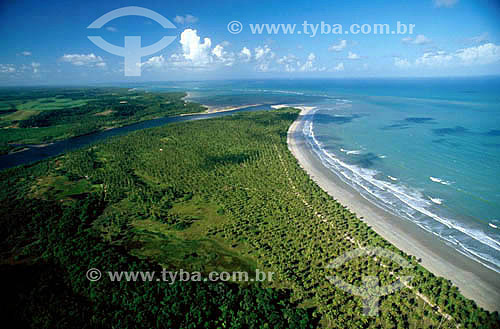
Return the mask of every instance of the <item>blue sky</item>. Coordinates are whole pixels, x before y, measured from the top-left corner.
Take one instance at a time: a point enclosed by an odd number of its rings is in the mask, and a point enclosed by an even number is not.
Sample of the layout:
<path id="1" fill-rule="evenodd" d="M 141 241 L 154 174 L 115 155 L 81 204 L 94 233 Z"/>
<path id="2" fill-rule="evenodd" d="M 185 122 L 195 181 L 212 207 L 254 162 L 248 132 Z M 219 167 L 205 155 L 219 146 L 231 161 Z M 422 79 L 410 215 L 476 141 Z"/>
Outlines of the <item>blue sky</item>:
<path id="1" fill-rule="evenodd" d="M 352 1 L 188 1 L 21 1 L 6 0 L 0 3 L 0 34 L 2 49 L 0 56 L 0 85 L 36 84 L 81 84 L 99 82 L 112 82 L 260 78 L 315 78 L 463 76 L 500 74 L 500 6 L 498 1 L 486 0 Z M 311 33 L 277 34 L 251 34 L 250 24 L 296 24 L 296 31 L 303 30 L 304 20 L 311 24 L 341 24 L 345 31 L 353 24 L 389 24 L 393 30 L 398 22 L 415 25 L 413 34 L 316 34 L 313 38 Z M 159 52 L 143 57 L 140 77 L 124 77 L 124 59 L 100 49 L 88 39 L 88 35 L 99 35 L 111 44 L 124 46 L 124 36 L 141 36 L 143 46 L 153 44 L 166 35 L 176 36 L 175 41 Z M 150 9 L 164 16 L 175 25 L 177 29 L 165 29 L 149 18 L 134 16 L 121 17 L 111 21 L 98 30 L 87 30 L 88 25 L 107 12 L 124 6 L 139 6 Z M 243 25 L 242 33 L 230 34 L 226 25 L 235 19 Z"/>

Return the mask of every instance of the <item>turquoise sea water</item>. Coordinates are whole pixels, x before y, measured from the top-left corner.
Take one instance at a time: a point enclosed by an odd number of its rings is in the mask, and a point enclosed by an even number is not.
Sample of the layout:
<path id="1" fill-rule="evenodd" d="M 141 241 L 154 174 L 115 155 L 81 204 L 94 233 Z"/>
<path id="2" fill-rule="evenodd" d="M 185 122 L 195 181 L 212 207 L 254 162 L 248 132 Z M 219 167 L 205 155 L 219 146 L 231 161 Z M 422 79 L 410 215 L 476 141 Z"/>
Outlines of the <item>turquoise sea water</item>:
<path id="1" fill-rule="evenodd" d="M 316 154 L 324 164 L 373 203 L 430 231 L 465 255 L 500 273 L 500 78 L 480 78 L 454 79 L 380 80 L 280 80 L 171 83 L 148 85 L 147 89 L 186 89 L 190 91 L 190 98 L 208 105 L 275 104 L 307 105 L 317 107 L 305 125 L 304 133 Z"/>

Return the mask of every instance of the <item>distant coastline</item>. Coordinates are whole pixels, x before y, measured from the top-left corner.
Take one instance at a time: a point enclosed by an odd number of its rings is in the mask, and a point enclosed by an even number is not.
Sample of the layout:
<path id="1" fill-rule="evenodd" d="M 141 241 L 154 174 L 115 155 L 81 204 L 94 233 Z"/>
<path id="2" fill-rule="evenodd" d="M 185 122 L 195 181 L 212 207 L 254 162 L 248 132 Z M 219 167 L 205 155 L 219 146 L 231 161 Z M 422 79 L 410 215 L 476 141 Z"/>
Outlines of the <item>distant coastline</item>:
<path id="1" fill-rule="evenodd" d="M 391 214 L 376 206 L 364 198 L 355 190 L 343 182 L 331 171 L 323 165 L 310 148 L 302 132 L 305 118 L 315 107 L 295 107 L 301 109 L 299 117 L 289 128 L 287 141 L 289 149 L 301 166 L 322 189 L 356 214 L 385 239 L 406 253 L 421 259 L 421 264 L 437 276 L 441 276 L 453 282 L 460 290 L 463 295 L 475 301 L 479 305 L 491 311 L 500 311 L 500 281 L 497 273 L 466 257 L 447 245 L 443 241 L 432 234 L 405 220 Z M 278 109 L 287 105 L 278 105 L 273 108 Z"/>
<path id="2" fill-rule="evenodd" d="M 205 105 L 203 104 L 201 105 L 207 108 L 207 110 L 201 112 L 195 113 L 189 113 L 179 115 L 181 116 L 188 116 L 193 115 L 208 114 L 224 112 L 227 112 L 239 110 L 251 107 L 260 106 L 264 104 L 249 104 L 238 106 L 230 106 L 220 107 Z"/>

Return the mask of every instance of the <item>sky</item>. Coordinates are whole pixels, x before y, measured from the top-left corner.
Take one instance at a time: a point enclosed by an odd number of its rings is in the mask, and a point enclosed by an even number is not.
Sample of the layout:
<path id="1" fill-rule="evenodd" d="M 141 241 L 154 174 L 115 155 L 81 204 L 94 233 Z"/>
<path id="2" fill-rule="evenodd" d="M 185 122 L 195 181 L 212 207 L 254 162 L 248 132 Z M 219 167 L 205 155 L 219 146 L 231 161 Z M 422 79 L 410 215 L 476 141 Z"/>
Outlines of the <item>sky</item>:
<path id="1" fill-rule="evenodd" d="M 347 78 L 432 77 L 500 75 L 500 0 L 414 0 L 382 1 L 378 0 L 256 1 L 152 1 L 93 1 L 43 1 L 1 0 L 0 5 L 0 85 L 52 85 L 190 80 L 250 79 L 283 78 Z M 99 36 L 111 44 L 123 48 L 126 36 L 140 36 L 142 48 L 154 44 L 165 36 L 175 37 L 174 41 L 159 51 L 143 56 L 137 64 L 141 76 L 125 76 L 124 57 L 107 52 L 89 40 L 88 36 Z M 87 29 L 90 24 L 106 13 L 126 6 L 139 6 L 153 11 L 169 20 L 175 28 L 166 28 L 150 18 L 139 16 L 124 16 L 108 21 L 99 29 Z M 390 33 L 384 34 L 358 32 L 363 24 L 373 32 L 375 24 L 388 24 Z M 275 24 L 279 29 L 279 33 L 269 33 L 264 25 L 261 33 L 253 31 L 257 24 Z M 397 21 L 407 26 L 407 34 L 396 33 Z M 295 23 L 294 31 L 282 32 L 287 23 L 290 29 Z M 409 24 L 413 25 L 413 33 L 409 34 Z"/>

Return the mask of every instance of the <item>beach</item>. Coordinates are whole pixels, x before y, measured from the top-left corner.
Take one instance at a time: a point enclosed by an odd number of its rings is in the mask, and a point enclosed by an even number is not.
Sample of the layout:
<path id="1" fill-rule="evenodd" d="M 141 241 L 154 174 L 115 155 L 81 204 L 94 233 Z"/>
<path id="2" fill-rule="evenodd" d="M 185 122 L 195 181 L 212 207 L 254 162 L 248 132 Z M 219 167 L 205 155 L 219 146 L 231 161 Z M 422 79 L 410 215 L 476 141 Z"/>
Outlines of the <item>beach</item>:
<path id="1" fill-rule="evenodd" d="M 301 166 L 322 189 L 353 212 L 382 237 L 401 250 L 420 259 L 423 266 L 437 276 L 444 277 L 457 286 L 463 295 L 473 300 L 480 306 L 491 311 L 500 311 L 500 275 L 494 271 L 461 254 L 435 235 L 422 229 L 415 224 L 394 215 L 378 207 L 364 198 L 355 190 L 344 182 L 334 173 L 323 165 L 313 152 L 302 132 L 305 117 L 314 107 L 295 107 L 302 110 L 297 120 L 290 127 L 288 133 L 288 147 Z"/>
<path id="2" fill-rule="evenodd" d="M 208 109 L 202 112 L 194 113 L 179 114 L 181 115 L 179 116 L 187 116 L 203 114 L 210 114 L 224 112 L 229 112 L 247 108 L 252 107 L 263 105 L 264 104 L 249 104 L 238 106 L 233 106 L 219 107 L 202 104 L 203 106 L 207 108 Z"/>

